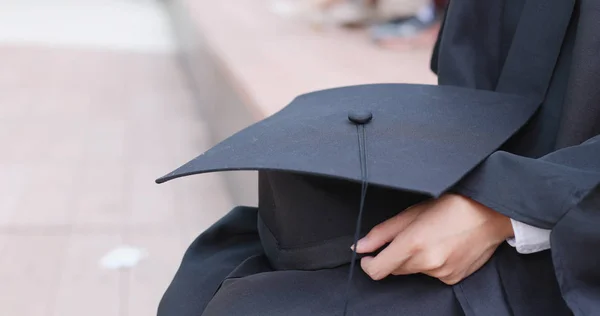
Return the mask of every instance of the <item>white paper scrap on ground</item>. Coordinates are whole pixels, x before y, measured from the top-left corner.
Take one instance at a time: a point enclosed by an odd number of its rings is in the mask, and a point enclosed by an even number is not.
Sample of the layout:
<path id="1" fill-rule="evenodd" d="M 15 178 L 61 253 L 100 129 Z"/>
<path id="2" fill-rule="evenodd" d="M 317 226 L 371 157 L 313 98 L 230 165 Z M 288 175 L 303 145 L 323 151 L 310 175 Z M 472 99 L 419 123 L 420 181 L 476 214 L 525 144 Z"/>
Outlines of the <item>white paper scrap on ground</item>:
<path id="1" fill-rule="evenodd" d="M 143 259 L 147 256 L 147 252 L 143 249 L 134 247 L 126 246 L 120 246 L 115 248 L 103 256 L 100 261 L 100 266 L 105 269 L 111 269 L 130 268 L 135 266 Z"/>

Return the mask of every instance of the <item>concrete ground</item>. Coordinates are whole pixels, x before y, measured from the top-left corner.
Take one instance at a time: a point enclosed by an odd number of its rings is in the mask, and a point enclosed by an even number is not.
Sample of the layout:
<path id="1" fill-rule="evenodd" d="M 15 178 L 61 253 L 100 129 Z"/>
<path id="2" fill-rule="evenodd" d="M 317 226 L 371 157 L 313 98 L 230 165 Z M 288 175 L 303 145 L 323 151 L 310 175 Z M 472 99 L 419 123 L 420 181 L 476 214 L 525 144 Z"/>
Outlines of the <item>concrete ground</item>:
<path id="1" fill-rule="evenodd" d="M 208 147 L 206 127 L 175 57 L 177 49 L 172 37 L 170 24 L 159 1 L 92 0 L 86 1 L 0 0 L 0 316 L 154 315 L 158 301 L 177 268 L 185 248 L 196 235 L 232 206 L 219 175 L 193 177 L 158 186 L 153 181 Z"/>

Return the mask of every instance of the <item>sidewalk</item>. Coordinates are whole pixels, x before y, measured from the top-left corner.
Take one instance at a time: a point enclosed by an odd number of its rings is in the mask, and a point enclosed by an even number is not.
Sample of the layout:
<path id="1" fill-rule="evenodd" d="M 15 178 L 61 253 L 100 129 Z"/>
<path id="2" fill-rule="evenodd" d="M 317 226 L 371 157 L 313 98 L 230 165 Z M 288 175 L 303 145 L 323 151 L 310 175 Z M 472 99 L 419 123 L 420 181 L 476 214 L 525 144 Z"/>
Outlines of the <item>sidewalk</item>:
<path id="1" fill-rule="evenodd" d="M 219 175 L 194 177 L 159 186 L 152 181 L 207 148 L 205 124 L 174 56 L 175 51 L 158 4 L 153 2 L 99 1 L 83 4 L 55 1 L 51 10 L 41 1 L 0 3 L 0 149 L 0 316 L 63 316 L 154 315 L 157 303 L 176 270 L 185 249 L 196 235 L 231 207 Z M 110 269 L 102 265 L 102 258 L 120 245 L 133 247 L 145 255 L 132 268 Z M 134 6 L 129 15 L 123 13 Z"/>

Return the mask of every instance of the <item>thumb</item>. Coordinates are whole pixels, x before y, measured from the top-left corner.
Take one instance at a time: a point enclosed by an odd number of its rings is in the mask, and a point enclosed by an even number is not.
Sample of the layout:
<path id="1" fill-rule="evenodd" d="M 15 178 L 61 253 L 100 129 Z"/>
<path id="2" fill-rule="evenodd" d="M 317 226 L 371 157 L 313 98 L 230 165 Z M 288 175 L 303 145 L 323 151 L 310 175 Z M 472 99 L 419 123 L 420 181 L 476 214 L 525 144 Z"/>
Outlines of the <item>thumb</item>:
<path id="1" fill-rule="evenodd" d="M 373 252 L 390 242 L 412 222 L 418 213 L 419 206 L 415 206 L 408 209 L 381 223 L 376 226 L 363 238 L 358 241 L 356 247 L 357 253 L 368 253 Z"/>

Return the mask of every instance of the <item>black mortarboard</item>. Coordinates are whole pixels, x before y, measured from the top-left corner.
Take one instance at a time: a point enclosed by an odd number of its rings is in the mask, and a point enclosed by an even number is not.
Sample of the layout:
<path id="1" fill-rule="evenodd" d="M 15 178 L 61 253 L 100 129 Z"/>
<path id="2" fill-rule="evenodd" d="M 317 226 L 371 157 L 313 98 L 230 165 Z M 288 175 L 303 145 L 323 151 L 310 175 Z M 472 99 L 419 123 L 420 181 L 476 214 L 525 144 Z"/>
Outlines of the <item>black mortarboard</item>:
<path id="1" fill-rule="evenodd" d="M 370 184 L 439 196 L 500 146 L 527 122 L 538 106 L 536 102 L 519 96 L 447 86 L 396 84 L 375 84 L 331 89 L 300 95 L 279 112 L 235 134 L 176 170 L 157 180 L 158 184 L 179 177 L 202 173 L 235 170 L 275 170 L 351 180 L 361 182 L 357 142 L 356 125 L 349 118 L 355 115 L 373 117 L 366 124 L 369 179 Z"/>
<path id="2" fill-rule="evenodd" d="M 364 194 L 361 182 L 367 182 L 369 186 L 365 207 L 364 228 L 369 228 L 413 203 L 429 197 L 437 197 L 451 188 L 489 155 L 500 147 L 526 123 L 537 109 L 538 102 L 521 96 L 458 87 L 402 84 L 375 84 L 337 88 L 300 95 L 279 112 L 233 135 L 176 170 L 157 180 L 158 184 L 179 177 L 201 173 L 237 170 L 259 170 L 259 208 L 261 236 L 266 252 L 274 266 L 278 268 L 311 269 L 342 264 L 349 261 L 347 254 L 360 201 Z"/>

